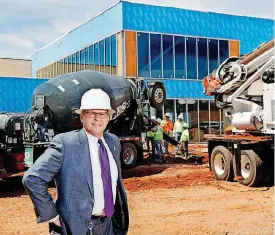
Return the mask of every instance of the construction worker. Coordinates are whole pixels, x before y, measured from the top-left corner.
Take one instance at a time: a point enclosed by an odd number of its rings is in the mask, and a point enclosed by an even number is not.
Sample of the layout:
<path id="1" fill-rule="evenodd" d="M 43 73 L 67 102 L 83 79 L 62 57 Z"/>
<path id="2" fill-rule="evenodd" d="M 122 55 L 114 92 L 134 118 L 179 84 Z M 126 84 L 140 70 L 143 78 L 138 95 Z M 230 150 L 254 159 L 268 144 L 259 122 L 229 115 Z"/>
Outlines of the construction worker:
<path id="1" fill-rule="evenodd" d="M 160 117 L 155 120 L 153 120 L 156 125 L 155 126 L 152 130 L 154 133 L 154 144 L 157 151 L 158 159 L 156 159 L 157 161 L 162 162 L 164 159 L 162 148 L 163 134 L 163 130 L 161 126 L 160 127 L 161 121 Z"/>
<path id="2" fill-rule="evenodd" d="M 189 135 L 188 125 L 189 124 L 185 123 L 183 125 L 183 130 L 180 141 L 183 151 L 183 153 L 185 156 L 186 159 L 188 156 L 188 151 Z"/>
<path id="3" fill-rule="evenodd" d="M 167 112 L 164 116 L 164 120 L 161 121 L 161 126 L 163 130 L 163 134 L 164 133 L 169 135 L 170 131 L 173 131 L 173 124 L 171 120 L 170 119 L 170 114 L 168 113 Z M 169 154 L 168 149 L 168 144 L 166 140 L 164 140 L 163 143 L 164 143 L 165 153 L 168 154 Z"/>
<path id="4" fill-rule="evenodd" d="M 178 116 L 178 120 L 175 122 L 173 130 L 173 136 L 175 139 L 175 140 L 179 142 L 183 131 L 183 124 L 184 126 L 183 115 L 181 114 Z M 178 154 L 178 146 L 176 146 L 175 150 L 175 154 Z"/>
<path id="5" fill-rule="evenodd" d="M 151 129 L 147 131 L 147 140 L 148 152 L 150 156 L 150 142 L 151 144 L 151 149 L 152 147 L 151 154 L 153 157 L 155 154 L 155 150 L 154 137 L 154 133 Z M 151 117 L 152 127 L 156 126 L 155 125 L 153 121 L 156 120 L 156 117 L 154 116 Z"/>

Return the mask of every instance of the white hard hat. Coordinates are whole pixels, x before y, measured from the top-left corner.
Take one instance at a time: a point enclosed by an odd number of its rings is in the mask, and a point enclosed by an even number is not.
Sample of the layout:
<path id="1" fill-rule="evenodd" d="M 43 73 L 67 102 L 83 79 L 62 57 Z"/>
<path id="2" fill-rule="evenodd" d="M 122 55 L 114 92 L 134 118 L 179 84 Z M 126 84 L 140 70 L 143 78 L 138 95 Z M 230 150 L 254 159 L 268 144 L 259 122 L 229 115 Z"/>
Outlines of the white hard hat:
<path id="1" fill-rule="evenodd" d="M 169 113 L 165 113 L 164 117 L 169 117 L 170 119 L 170 114 Z"/>
<path id="2" fill-rule="evenodd" d="M 183 115 L 181 113 L 178 117 L 178 119 L 183 119 Z"/>
<path id="3" fill-rule="evenodd" d="M 156 116 L 151 116 L 151 120 L 154 121 L 156 121 Z"/>
<path id="4" fill-rule="evenodd" d="M 159 118 L 157 118 L 156 121 L 157 122 L 160 124 L 161 123 L 161 119 Z"/>
<path id="5" fill-rule="evenodd" d="M 108 94 L 102 90 L 100 89 L 91 89 L 84 93 L 84 94 L 81 99 L 81 105 L 80 109 L 76 110 L 75 112 L 79 114 L 81 113 L 81 110 L 90 109 L 95 109 L 110 110 L 108 111 L 112 114 L 117 112 L 116 111 L 112 109 L 111 104 L 110 98 Z"/>

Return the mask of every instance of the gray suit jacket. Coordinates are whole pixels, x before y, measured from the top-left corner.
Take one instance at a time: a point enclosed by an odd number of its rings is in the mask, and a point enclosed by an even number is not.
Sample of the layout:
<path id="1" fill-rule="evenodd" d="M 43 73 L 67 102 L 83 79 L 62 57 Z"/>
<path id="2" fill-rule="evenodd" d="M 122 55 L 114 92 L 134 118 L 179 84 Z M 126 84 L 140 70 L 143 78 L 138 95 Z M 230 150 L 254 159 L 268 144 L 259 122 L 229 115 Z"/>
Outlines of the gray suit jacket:
<path id="1" fill-rule="evenodd" d="M 94 196 L 92 172 L 92 167 L 90 157 L 88 141 L 85 131 L 83 130 L 69 132 L 57 135 L 53 139 L 48 149 L 43 153 L 29 170 L 25 174 L 23 178 L 23 183 L 34 205 L 34 208 L 38 223 L 47 221 L 59 214 L 62 228 L 63 234 L 82 235 L 86 235 L 91 221 L 91 215 L 94 203 Z M 117 194 L 114 215 L 112 219 L 115 228 L 119 234 L 126 234 L 128 229 L 129 222 L 127 200 L 125 192 L 122 183 L 120 156 L 121 146 L 117 137 L 114 134 L 104 133 L 104 138 L 110 149 L 116 162 L 118 170 Z M 55 178 L 58 197 L 55 203 L 48 192 L 48 183 Z"/>

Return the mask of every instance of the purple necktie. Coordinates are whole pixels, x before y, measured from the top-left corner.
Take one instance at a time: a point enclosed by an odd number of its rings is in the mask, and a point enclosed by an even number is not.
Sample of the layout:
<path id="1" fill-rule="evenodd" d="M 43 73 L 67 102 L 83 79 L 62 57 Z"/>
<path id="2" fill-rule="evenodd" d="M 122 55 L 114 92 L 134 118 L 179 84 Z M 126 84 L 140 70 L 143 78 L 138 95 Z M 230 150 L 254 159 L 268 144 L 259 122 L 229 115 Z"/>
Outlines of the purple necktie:
<path id="1" fill-rule="evenodd" d="M 100 139 L 98 140 L 99 146 L 99 156 L 101 168 L 101 175 L 103 183 L 104 194 L 105 204 L 105 215 L 108 217 L 112 217 L 112 216 L 114 212 L 113 195 L 112 190 L 112 184 L 110 168 L 109 160 L 107 150 L 103 143 L 104 142 Z"/>

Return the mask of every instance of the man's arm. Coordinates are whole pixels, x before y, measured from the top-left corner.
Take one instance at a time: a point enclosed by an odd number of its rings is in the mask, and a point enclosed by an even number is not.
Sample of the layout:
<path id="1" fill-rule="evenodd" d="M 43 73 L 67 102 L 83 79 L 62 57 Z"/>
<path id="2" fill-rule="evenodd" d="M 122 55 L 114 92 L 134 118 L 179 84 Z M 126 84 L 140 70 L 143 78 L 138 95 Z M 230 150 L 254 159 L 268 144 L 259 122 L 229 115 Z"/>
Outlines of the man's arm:
<path id="1" fill-rule="evenodd" d="M 56 135 L 58 136 L 54 137 L 49 147 L 38 159 L 34 164 L 25 174 L 23 178 L 23 184 L 27 191 L 34 205 L 35 214 L 36 214 L 38 223 L 47 221 L 51 220 L 57 216 L 58 214 L 55 204 L 51 196 L 48 192 L 48 184 L 58 173 L 62 165 L 64 156 L 63 155 L 63 145 L 61 135 Z"/>

